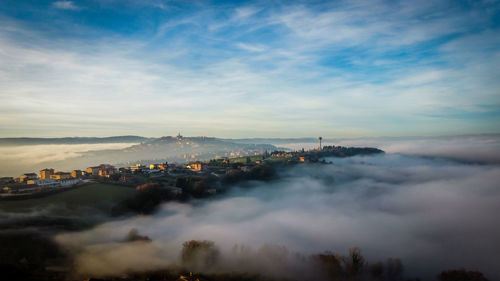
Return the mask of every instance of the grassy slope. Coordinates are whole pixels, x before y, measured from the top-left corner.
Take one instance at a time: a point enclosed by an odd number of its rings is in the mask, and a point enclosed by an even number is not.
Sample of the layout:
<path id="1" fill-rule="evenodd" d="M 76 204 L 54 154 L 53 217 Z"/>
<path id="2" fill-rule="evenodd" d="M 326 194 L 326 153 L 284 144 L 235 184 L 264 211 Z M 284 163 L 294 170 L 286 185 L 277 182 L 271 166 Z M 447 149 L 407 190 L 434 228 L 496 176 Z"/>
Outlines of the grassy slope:
<path id="1" fill-rule="evenodd" d="M 47 215 L 85 215 L 85 211 L 98 211 L 105 212 L 116 203 L 134 194 L 134 188 L 96 183 L 84 185 L 75 189 L 40 198 L 22 200 L 6 201 L 0 201 L 0 211 L 10 213 L 28 213 L 42 211 Z"/>
<path id="2" fill-rule="evenodd" d="M 229 159 L 230 163 L 239 163 L 246 164 L 247 160 L 247 158 L 245 155 L 244 157 L 232 158 Z M 255 161 L 262 160 L 262 156 L 250 156 L 250 159 L 251 163 L 255 163 Z"/>

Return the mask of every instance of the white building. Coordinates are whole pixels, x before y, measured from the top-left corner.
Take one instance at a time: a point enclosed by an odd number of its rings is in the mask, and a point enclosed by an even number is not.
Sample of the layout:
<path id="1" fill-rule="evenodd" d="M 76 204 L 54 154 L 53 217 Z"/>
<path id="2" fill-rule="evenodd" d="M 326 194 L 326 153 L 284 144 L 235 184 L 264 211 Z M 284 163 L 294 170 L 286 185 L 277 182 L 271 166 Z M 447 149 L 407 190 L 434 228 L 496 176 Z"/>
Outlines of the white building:
<path id="1" fill-rule="evenodd" d="M 50 179 L 42 179 L 40 180 L 30 180 L 29 179 L 28 184 L 34 184 L 40 187 L 54 188 L 55 187 L 65 187 L 74 185 L 79 183 L 82 181 L 79 179 L 66 179 L 62 180 Z"/>
<path id="2" fill-rule="evenodd" d="M 34 184 L 40 187 L 59 187 L 60 185 L 59 181 L 55 179 L 40 179 L 38 180 L 28 180 L 27 184 Z"/>
<path id="3" fill-rule="evenodd" d="M 60 180 L 59 183 L 60 181 L 60 186 L 64 187 L 71 186 L 77 184 L 81 182 L 81 179 L 68 179 L 64 180 Z"/>

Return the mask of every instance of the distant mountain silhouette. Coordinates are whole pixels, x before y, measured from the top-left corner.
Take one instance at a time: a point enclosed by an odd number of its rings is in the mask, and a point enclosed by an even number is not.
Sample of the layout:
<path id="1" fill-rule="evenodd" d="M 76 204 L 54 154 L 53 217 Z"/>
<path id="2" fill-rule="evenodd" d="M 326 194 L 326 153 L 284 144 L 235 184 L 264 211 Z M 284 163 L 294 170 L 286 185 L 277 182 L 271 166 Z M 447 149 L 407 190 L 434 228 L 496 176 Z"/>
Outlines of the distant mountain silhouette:
<path id="1" fill-rule="evenodd" d="M 0 138 L 0 145 L 9 146 L 32 145 L 53 144 L 87 144 L 110 143 L 137 143 L 150 140 L 152 138 L 148 138 L 139 136 L 133 136 L 122 136 L 100 137 L 74 137 L 52 138 L 31 138 L 27 137 L 17 138 Z"/>
<path id="2" fill-rule="evenodd" d="M 115 164 L 121 166 L 125 166 L 136 163 L 169 162 L 187 162 L 199 160 L 207 160 L 219 157 L 233 157 L 244 156 L 248 154 L 262 153 L 266 150 L 270 151 L 278 149 L 274 146 L 265 144 L 252 144 L 236 143 L 217 138 L 209 137 L 162 137 L 160 138 L 136 138 L 136 140 L 143 140 L 139 143 L 122 149 L 112 149 L 89 151 L 80 153 L 80 156 L 57 161 L 46 162 L 37 164 L 40 167 L 51 167 L 62 170 L 68 170 L 86 167 L 103 163 Z M 123 141 L 128 138 L 121 139 L 119 137 L 115 138 Z M 90 138 L 97 142 L 98 138 Z M 134 138 L 130 138 L 127 140 L 133 140 Z"/>

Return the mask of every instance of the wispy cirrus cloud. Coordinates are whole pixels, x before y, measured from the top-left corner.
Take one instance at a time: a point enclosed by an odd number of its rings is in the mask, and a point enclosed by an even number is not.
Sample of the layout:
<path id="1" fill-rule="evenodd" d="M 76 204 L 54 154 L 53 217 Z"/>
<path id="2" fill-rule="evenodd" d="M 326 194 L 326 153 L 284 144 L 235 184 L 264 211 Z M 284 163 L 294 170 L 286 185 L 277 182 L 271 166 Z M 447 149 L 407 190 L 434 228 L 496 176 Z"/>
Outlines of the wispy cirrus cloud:
<path id="1" fill-rule="evenodd" d="M 262 52 L 266 50 L 266 46 L 264 45 L 258 44 L 260 45 L 254 45 L 243 43 L 237 43 L 236 45 L 237 47 L 247 51 L 254 52 Z"/>
<path id="2" fill-rule="evenodd" d="M 82 9 L 78 6 L 72 1 L 56 1 L 52 3 L 52 5 L 53 7 L 64 10 L 79 10 Z"/>
<path id="3" fill-rule="evenodd" d="M 499 72 L 498 31 L 491 22 L 498 11 L 492 3 L 480 2 L 471 7 L 462 7 L 446 1 L 440 1 L 419 5 L 409 2 L 338 2 L 315 4 L 262 5 L 252 1 L 243 6 L 197 3 L 168 2 L 168 10 L 130 0 L 124 9 L 140 8 L 145 17 L 117 13 L 116 3 L 109 1 L 82 9 L 81 25 L 56 25 L 48 19 L 44 31 L 38 28 L 35 21 L 4 16 L 6 24 L 0 28 L 1 38 L 2 107 L 1 126 L 5 135 L 18 135 L 24 132 L 55 134 L 62 121 L 67 128 L 83 127 L 83 120 L 93 120 L 96 135 L 109 124 L 116 122 L 110 129 L 119 134 L 140 132 L 147 135 L 175 134 L 181 127 L 186 134 L 205 134 L 231 137 L 276 134 L 287 136 L 327 134 L 331 136 L 387 135 L 495 132 L 495 115 L 487 114 L 484 105 L 500 104 L 497 92 L 500 82 L 495 78 Z M 45 131 L 28 125 L 41 116 L 45 122 Z M 95 21 L 95 13 L 106 11 L 109 24 Z M 130 113 L 136 115 L 126 130 L 121 123 Z M 459 118 L 447 114 L 449 108 L 466 113 Z M 88 113 L 88 108 L 95 108 L 111 114 L 112 118 L 98 112 Z M 72 19 L 58 17 L 57 22 L 71 23 Z M 86 122 L 85 126 L 91 133 L 93 124 Z"/>

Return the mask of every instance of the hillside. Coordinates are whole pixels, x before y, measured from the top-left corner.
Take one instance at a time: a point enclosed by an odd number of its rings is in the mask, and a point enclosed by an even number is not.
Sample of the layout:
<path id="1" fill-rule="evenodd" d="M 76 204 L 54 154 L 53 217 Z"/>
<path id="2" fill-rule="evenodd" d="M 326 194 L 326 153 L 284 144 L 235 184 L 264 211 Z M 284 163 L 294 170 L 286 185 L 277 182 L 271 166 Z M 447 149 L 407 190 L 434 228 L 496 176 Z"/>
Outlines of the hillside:
<path id="1" fill-rule="evenodd" d="M 74 137 L 52 138 L 11 138 L 0 138 L 0 146 L 10 146 L 33 145 L 58 144 L 87 144 L 110 143 L 138 143 L 150 140 L 150 138 L 143 137 L 139 136 L 114 136 L 110 137 Z"/>
<path id="2" fill-rule="evenodd" d="M 1 201 L 0 208 L 0 214 L 38 214 L 46 216 L 54 216 L 58 217 L 73 216 L 79 216 L 85 214 L 85 216 L 100 214 L 107 214 L 112 206 L 118 202 L 133 195 L 135 191 L 135 188 L 99 183 L 91 183 L 59 193 L 45 197 L 35 198 L 23 200 Z"/>
<path id="3" fill-rule="evenodd" d="M 186 162 L 200 160 L 207 160 L 219 157 L 235 157 L 239 156 L 252 155 L 256 153 L 261 153 L 265 150 L 274 150 L 277 148 L 272 145 L 235 143 L 216 138 L 202 137 L 187 137 L 183 138 L 169 137 L 163 137 L 155 139 L 150 139 L 141 143 L 124 148 L 118 149 L 93 150 L 79 153 L 75 156 L 60 160 L 41 162 L 32 167 L 31 170 L 36 171 L 45 167 L 52 167 L 59 170 L 83 169 L 89 166 L 105 163 L 114 164 L 120 166 L 130 165 L 140 162 L 144 163 L 153 162 Z"/>
<path id="4" fill-rule="evenodd" d="M 254 144 L 236 143 L 216 138 L 206 137 L 186 137 L 182 138 L 172 137 L 163 137 L 151 140 L 123 149 L 94 152 L 89 152 L 84 156 L 103 160 L 99 162 L 112 159 L 117 163 L 143 160 L 164 160 L 181 162 L 195 160 L 206 160 L 218 157 L 224 157 L 244 155 L 251 155 L 257 153 L 261 153 L 265 150 L 273 150 L 277 148 L 273 145 L 261 144 Z"/>

